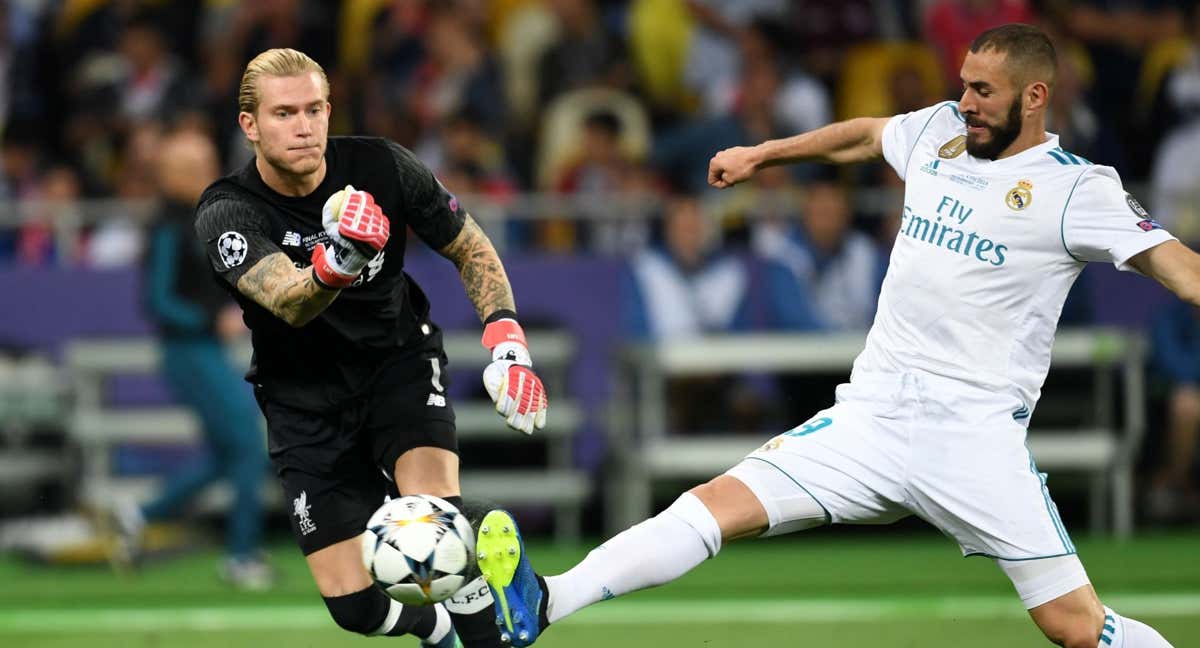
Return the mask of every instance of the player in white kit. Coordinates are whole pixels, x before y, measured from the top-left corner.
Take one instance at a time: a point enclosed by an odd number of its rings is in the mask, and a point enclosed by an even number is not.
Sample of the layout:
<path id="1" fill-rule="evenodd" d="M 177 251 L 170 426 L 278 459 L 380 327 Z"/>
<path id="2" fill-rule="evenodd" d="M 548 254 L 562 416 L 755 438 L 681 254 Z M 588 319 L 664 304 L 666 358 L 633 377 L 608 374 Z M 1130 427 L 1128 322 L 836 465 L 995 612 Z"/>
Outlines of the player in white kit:
<path id="1" fill-rule="evenodd" d="M 479 528 L 480 565 L 496 597 L 502 631 L 517 646 L 529 645 L 547 625 L 593 602 L 672 580 L 717 553 L 722 544 L 736 538 L 785 533 L 829 523 L 881 524 L 915 513 L 955 539 L 965 555 L 989 555 L 1007 573 L 1037 626 L 1057 645 L 1086 648 L 1140 648 L 1170 646 L 1155 630 L 1103 606 L 1088 579 L 1024 440 L 1047 371 L 1056 324 L 1069 288 L 1087 261 L 1102 261 L 1155 278 L 1190 303 L 1200 303 L 1200 258 L 1159 227 L 1123 188 L 1116 172 L 1061 149 L 1057 137 L 1044 131 L 1045 110 L 1053 87 L 1057 59 L 1045 34 L 1028 25 L 1008 25 L 984 32 L 972 45 L 961 70 L 962 99 L 887 119 L 854 119 L 783 140 L 721 151 L 710 163 L 709 183 L 723 189 L 749 178 L 757 168 L 807 159 L 844 163 L 884 158 L 906 183 L 903 211 L 873 326 L 848 382 L 837 389 L 835 405 L 765 444 L 721 476 L 682 495 L 666 511 L 615 536 L 565 574 L 543 578 L 532 572 L 511 515 L 495 510 Z"/>

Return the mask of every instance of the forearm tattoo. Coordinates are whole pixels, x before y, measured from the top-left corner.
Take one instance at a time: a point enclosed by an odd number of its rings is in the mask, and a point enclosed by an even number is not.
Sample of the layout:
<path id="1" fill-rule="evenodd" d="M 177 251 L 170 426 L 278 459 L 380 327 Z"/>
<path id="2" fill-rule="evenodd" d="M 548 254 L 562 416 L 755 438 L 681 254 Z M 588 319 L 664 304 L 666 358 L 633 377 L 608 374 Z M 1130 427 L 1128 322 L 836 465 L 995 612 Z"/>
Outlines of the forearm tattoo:
<path id="1" fill-rule="evenodd" d="M 501 309 L 516 311 L 512 289 L 502 264 L 491 242 L 473 219 L 468 214 L 462 229 L 456 238 L 438 253 L 452 261 L 458 269 L 467 295 L 473 304 L 481 321 L 494 312 Z"/>
<path id="2" fill-rule="evenodd" d="M 292 261 L 283 253 L 276 253 L 265 257 L 248 270 L 237 282 L 237 287 L 240 292 L 262 306 L 281 319 L 295 326 L 300 326 L 312 320 L 334 300 L 340 291 L 324 289 L 315 282 L 310 268 L 296 268 Z"/>

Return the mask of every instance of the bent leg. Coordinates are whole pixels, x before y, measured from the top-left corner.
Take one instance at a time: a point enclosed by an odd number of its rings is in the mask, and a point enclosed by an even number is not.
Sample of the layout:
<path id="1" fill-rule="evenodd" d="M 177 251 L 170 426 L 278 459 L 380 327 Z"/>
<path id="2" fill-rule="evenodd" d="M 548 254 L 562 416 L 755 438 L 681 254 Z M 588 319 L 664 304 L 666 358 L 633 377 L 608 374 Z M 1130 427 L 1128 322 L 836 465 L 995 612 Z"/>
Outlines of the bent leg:
<path id="1" fill-rule="evenodd" d="M 1123 617 L 1101 603 L 1077 556 L 1071 555 L 1024 561 L 995 560 L 1012 581 L 1033 620 L 1052 643 L 1067 648 L 1170 648 L 1170 644 L 1156 631 L 1143 623 Z"/>
<path id="2" fill-rule="evenodd" d="M 1101 643 L 1101 633 L 1104 622 L 1105 612 L 1091 584 L 1086 584 L 1041 605 L 1029 610 L 1030 616 L 1050 641 L 1065 648 L 1094 648 Z"/>
<path id="3" fill-rule="evenodd" d="M 412 634 L 426 640 L 432 635 L 443 636 L 450 630 L 450 618 L 440 606 L 405 606 L 391 598 L 374 583 L 362 564 L 361 544 L 359 538 L 352 538 L 331 545 L 306 556 L 309 568 L 333 620 L 343 629 L 368 636 L 392 636 Z"/>
<path id="4" fill-rule="evenodd" d="M 402 495 L 423 494 L 439 497 L 453 504 L 477 526 L 479 522 L 464 505 L 459 486 L 459 458 L 455 453 L 445 449 L 429 446 L 422 446 L 407 450 L 396 460 L 394 472 L 397 489 Z M 442 604 L 448 611 L 459 639 L 466 648 L 488 648 L 501 645 L 495 619 L 493 597 L 482 577 L 475 577 Z"/>
<path id="5" fill-rule="evenodd" d="M 459 457 L 449 450 L 428 446 L 411 448 L 399 456 L 394 465 L 394 475 L 396 487 L 401 495 L 425 494 L 443 498 L 460 497 L 459 472 Z"/>

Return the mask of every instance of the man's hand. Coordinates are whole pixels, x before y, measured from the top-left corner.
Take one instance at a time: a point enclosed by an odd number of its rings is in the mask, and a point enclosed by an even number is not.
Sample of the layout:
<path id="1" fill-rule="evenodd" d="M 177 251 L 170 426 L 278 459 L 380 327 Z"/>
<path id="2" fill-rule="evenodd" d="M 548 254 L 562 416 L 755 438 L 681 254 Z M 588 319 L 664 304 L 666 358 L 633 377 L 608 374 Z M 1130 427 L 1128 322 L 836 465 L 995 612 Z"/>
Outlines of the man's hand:
<path id="1" fill-rule="evenodd" d="M 708 183 L 712 186 L 718 188 L 727 188 L 750 178 L 756 170 L 759 162 L 759 151 L 754 147 L 733 147 L 719 152 L 711 159 L 708 174 Z"/>
<path id="2" fill-rule="evenodd" d="M 320 283 L 329 288 L 337 289 L 346 288 L 352 284 L 367 264 L 386 244 L 390 234 L 390 222 L 368 192 L 356 190 L 349 185 L 344 189 L 336 192 L 325 203 L 322 210 L 322 223 L 329 242 L 320 244 L 314 249 L 312 258 L 314 274 Z"/>
<path id="3" fill-rule="evenodd" d="M 334 240 L 341 239 L 352 245 L 361 254 L 369 259 L 374 257 L 386 244 L 390 236 L 390 222 L 369 192 L 354 189 L 350 184 L 345 189 L 338 191 L 327 200 L 322 209 L 322 222 L 323 228 L 329 237 Z"/>
<path id="4" fill-rule="evenodd" d="M 483 380 L 486 390 L 496 405 L 497 412 L 504 416 L 509 426 L 526 434 L 545 427 L 548 404 L 543 385 L 540 379 L 531 368 L 532 363 L 523 331 L 515 319 L 505 318 L 491 322 L 485 327 L 482 344 L 492 352 L 493 361 L 484 369 Z"/>

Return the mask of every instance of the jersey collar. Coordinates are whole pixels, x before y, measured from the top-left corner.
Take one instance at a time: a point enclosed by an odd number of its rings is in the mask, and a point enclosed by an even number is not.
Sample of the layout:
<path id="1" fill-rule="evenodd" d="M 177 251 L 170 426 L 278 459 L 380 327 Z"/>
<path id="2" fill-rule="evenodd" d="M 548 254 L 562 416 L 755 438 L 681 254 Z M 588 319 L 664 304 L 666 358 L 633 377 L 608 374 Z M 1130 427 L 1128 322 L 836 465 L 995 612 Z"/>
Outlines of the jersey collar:
<path id="1" fill-rule="evenodd" d="M 968 153 L 968 159 L 975 165 L 991 171 L 998 171 L 1025 166 L 1059 145 L 1059 138 L 1057 134 L 1046 132 L 1047 138 L 1045 142 L 1027 149 L 1015 155 L 997 160 L 990 160 L 972 157 Z"/>

